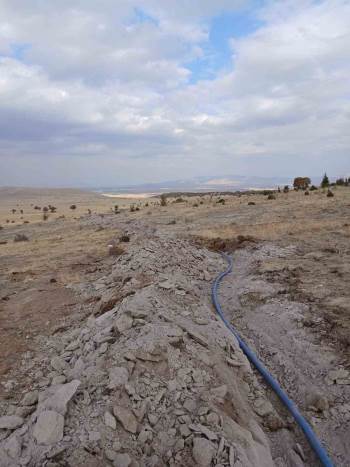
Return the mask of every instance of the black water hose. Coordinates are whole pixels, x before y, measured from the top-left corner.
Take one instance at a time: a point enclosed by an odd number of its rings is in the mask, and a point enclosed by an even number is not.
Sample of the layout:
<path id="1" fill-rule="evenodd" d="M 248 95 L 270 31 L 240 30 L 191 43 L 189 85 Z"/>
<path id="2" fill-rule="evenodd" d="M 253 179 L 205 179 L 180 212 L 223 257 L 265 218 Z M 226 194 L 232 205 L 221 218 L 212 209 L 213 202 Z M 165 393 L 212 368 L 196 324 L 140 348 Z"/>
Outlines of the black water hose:
<path id="1" fill-rule="evenodd" d="M 267 384 L 271 387 L 281 400 L 296 422 L 304 433 L 310 445 L 314 451 L 322 466 L 327 467 L 333 467 L 333 464 L 324 448 L 309 424 L 299 411 L 295 404 L 287 395 L 275 379 L 265 367 L 256 355 L 240 336 L 236 330 L 225 317 L 218 299 L 218 290 L 220 283 L 224 277 L 232 272 L 233 262 L 232 258 L 228 255 L 224 253 L 222 254 L 228 264 L 228 268 L 217 276 L 212 286 L 212 300 L 216 311 L 225 325 L 236 338 L 242 351 L 262 376 Z"/>

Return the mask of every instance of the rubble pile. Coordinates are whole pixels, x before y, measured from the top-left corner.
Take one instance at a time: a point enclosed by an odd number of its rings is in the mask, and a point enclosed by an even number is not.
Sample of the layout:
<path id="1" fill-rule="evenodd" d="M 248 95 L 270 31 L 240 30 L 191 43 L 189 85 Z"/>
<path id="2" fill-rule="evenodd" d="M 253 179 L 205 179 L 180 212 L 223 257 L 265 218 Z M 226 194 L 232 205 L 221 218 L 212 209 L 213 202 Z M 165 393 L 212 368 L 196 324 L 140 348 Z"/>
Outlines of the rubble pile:
<path id="1" fill-rule="evenodd" d="M 1 407 L 0 426 L 0 466 L 104 466 L 131 467 L 192 466 L 267 467 L 286 464 L 272 459 L 269 440 L 262 427 L 262 417 L 267 419 L 271 430 L 282 428 L 283 423 L 264 396 L 247 360 L 234 339 L 215 314 L 210 302 L 210 285 L 216 274 L 226 267 L 220 255 L 194 246 L 185 240 L 153 238 L 128 244 L 127 252 L 115 259 L 112 273 L 94 283 L 81 284 L 80 291 L 101 297 L 93 314 L 77 326 L 50 337 L 47 341 L 41 369 L 33 374 L 32 385 L 17 401 L 8 401 Z M 114 292 L 123 289 L 122 300 L 113 299 Z"/>

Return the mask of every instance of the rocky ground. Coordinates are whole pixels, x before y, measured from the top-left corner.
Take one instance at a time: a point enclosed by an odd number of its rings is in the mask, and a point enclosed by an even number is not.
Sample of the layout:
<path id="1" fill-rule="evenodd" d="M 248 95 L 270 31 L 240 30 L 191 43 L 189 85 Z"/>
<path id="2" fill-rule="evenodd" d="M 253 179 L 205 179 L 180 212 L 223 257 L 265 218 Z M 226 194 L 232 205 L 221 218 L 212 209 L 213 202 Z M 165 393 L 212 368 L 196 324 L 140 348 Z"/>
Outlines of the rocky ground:
<path id="1" fill-rule="evenodd" d="M 207 214 L 222 224 L 223 232 L 232 217 L 232 207 L 213 207 L 197 215 L 197 208 L 188 210 L 174 222 L 175 207 L 142 213 L 83 217 L 73 225 L 58 220 L 39 228 L 24 226 L 30 237 L 41 235 L 43 239 L 62 236 L 69 225 L 72 237 L 86 235 L 81 250 L 69 249 L 69 243 L 58 251 L 51 249 L 50 258 L 56 257 L 55 270 L 44 255 L 28 275 L 28 264 L 33 263 L 33 251 L 21 260 L 10 250 L 3 256 L 1 320 L 9 326 L 4 335 L 11 336 L 11 310 L 20 327 L 20 312 L 25 313 L 27 304 L 32 310 L 20 335 L 21 347 L 7 355 L 11 362 L 3 367 L 0 409 L 0 466 L 172 466 L 297 467 L 318 465 L 302 435 L 274 395 L 266 388 L 216 314 L 209 299 L 212 280 L 227 266 L 220 254 L 207 248 L 208 239 L 197 236 Z M 346 227 L 335 236 L 323 231 L 317 236 L 317 245 L 308 238 L 258 239 L 251 238 L 224 240 L 234 256 L 234 272 L 223 281 L 219 298 L 226 314 L 298 405 L 326 446 L 337 466 L 349 466 L 348 434 L 350 427 L 347 291 L 350 250 Z M 235 220 L 247 219 L 246 208 L 236 205 Z M 37 323 L 29 326 L 36 310 L 42 314 Z M 8 229 L 3 235 L 6 241 L 16 232 Z M 193 215 L 194 225 L 188 222 L 188 215 Z M 338 209 L 348 209 L 347 200 Z M 14 264 L 18 270 L 13 280 Z M 9 338 L 5 347 L 12 347 Z"/>

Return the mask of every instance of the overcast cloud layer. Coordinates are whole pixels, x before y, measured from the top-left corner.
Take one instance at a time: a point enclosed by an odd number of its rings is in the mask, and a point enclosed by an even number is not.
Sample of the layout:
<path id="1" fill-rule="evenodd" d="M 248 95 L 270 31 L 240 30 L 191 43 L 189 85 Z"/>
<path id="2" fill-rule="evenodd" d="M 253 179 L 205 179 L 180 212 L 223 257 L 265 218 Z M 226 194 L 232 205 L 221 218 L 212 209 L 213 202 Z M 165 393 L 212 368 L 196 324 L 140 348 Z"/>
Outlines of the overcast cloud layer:
<path id="1" fill-rule="evenodd" d="M 128 0 L 0 0 L 0 185 L 115 185 L 228 173 L 259 175 L 319 175 L 325 170 L 334 175 L 349 175 L 350 169 L 350 2 L 339 0 L 316 1 L 300 0 L 262 2 L 225 0 L 140 0 L 136 2 Z M 232 19 L 231 32 L 226 39 L 229 52 L 219 67 L 217 58 L 224 53 L 213 41 L 214 34 L 226 16 Z M 243 32 L 238 17 L 250 18 Z"/>

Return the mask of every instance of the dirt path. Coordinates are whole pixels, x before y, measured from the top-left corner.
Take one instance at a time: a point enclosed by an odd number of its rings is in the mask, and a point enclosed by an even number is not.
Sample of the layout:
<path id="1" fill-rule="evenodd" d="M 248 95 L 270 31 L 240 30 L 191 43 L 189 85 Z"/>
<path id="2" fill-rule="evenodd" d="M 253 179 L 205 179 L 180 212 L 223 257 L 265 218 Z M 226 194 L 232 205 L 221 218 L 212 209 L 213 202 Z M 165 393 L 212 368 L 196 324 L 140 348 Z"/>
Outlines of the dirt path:
<path id="1" fill-rule="evenodd" d="M 350 376 L 344 365 L 343 355 L 339 354 L 328 338 L 322 338 L 323 318 L 321 310 L 317 313 L 314 306 L 310 317 L 310 305 L 293 300 L 285 283 L 271 278 L 282 271 L 293 271 L 298 253 L 296 247 L 281 248 L 270 244 L 264 244 L 260 247 L 237 251 L 234 256 L 234 272 L 224 282 L 220 291 L 221 301 L 226 314 L 241 334 L 250 344 L 265 364 L 302 411 L 326 446 L 337 466 L 347 466 L 349 457 L 350 407 L 349 401 L 350 389 Z M 318 465 L 303 438 L 299 436 L 307 465 Z M 281 437 L 283 429 L 271 435 L 276 452 L 282 444 Z M 284 412 L 273 394 L 269 395 L 270 400 L 280 413 Z M 313 331 L 316 326 L 318 333 Z"/>

